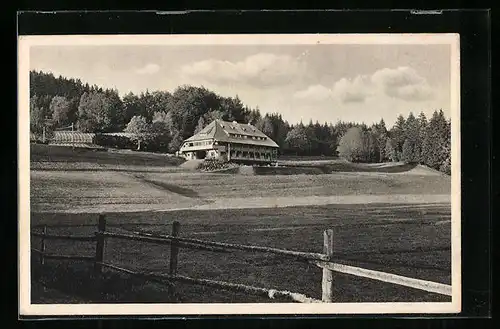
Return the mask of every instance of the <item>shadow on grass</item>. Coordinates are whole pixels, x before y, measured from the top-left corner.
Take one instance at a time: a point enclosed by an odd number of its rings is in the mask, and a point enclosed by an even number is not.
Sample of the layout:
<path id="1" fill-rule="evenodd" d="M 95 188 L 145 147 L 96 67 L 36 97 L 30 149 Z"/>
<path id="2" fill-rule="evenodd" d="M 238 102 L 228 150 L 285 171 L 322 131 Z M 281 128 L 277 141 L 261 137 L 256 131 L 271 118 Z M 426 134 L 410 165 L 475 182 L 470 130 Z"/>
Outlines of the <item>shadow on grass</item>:
<path id="1" fill-rule="evenodd" d="M 410 163 L 392 166 L 382 167 L 373 167 L 367 166 L 363 164 L 349 163 L 335 163 L 333 164 L 329 164 L 325 166 L 327 171 L 334 172 L 367 172 L 390 173 L 400 173 L 409 171 L 417 167 L 419 165 L 415 163 Z"/>
<path id="2" fill-rule="evenodd" d="M 211 303 L 215 302 L 222 303 L 235 303 L 278 302 L 261 296 L 255 296 L 196 285 L 190 285 L 179 283 L 172 285 L 154 282 L 138 277 L 132 277 L 126 274 L 104 271 L 101 277 L 97 278 L 93 276 L 92 265 L 73 262 L 47 262 L 42 267 L 36 261 L 32 261 L 31 303 L 36 304 L 62 304 L 69 303 L 73 304 L 142 303 Z M 171 285 L 174 290 L 169 290 Z"/>
<path id="3" fill-rule="evenodd" d="M 195 198 L 200 198 L 197 192 L 191 189 L 178 186 L 179 185 L 170 184 L 160 181 L 148 179 L 143 176 L 138 174 L 131 175 L 136 179 L 140 180 L 140 181 L 156 188 L 162 190 L 178 194 L 186 197 Z"/>
<path id="4" fill-rule="evenodd" d="M 32 304 L 42 304 L 49 300 L 53 303 L 58 301 L 64 296 L 69 296 L 77 303 L 175 303 L 179 302 L 178 298 L 169 293 L 168 286 L 147 281 L 141 278 L 128 276 L 108 271 L 104 271 L 101 277 L 95 277 L 93 273 L 93 264 L 69 261 L 61 262 L 48 260 L 43 266 L 32 260 L 32 286 L 42 285 L 45 289 L 38 289 L 32 290 Z"/>
<path id="5" fill-rule="evenodd" d="M 417 167 L 418 164 L 411 163 L 384 167 L 368 166 L 365 164 L 361 164 L 345 162 L 338 162 L 340 163 L 316 164 L 306 164 L 308 163 L 301 164 L 299 163 L 277 167 L 254 167 L 254 174 L 259 175 L 299 175 L 301 174 L 312 175 L 331 174 L 337 172 L 357 172 L 362 173 L 366 172 L 381 173 L 400 173 L 407 172 Z"/>

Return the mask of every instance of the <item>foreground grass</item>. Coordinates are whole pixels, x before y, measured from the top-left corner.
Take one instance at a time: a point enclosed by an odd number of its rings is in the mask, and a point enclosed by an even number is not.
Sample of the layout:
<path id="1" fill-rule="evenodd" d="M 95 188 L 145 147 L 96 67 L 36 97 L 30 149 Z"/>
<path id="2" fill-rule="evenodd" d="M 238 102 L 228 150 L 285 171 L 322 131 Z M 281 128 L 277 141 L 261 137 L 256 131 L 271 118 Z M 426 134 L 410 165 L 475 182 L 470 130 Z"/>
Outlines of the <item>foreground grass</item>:
<path id="1" fill-rule="evenodd" d="M 376 205 L 346 205 L 268 209 L 200 211 L 183 211 L 164 213 L 111 214 L 107 216 L 109 229 L 115 231 L 140 229 L 169 234 L 173 220 L 181 221 L 181 235 L 214 241 L 261 245 L 300 251 L 322 252 L 322 231 L 328 228 L 334 229 L 334 250 L 340 254 L 338 262 L 428 280 L 450 284 L 451 280 L 450 251 L 450 205 L 399 205 L 381 204 Z M 179 257 L 179 274 L 194 277 L 227 281 L 303 293 L 311 297 L 321 298 L 321 269 L 312 265 L 270 255 L 243 252 L 221 253 L 182 250 Z M 448 297 L 337 273 L 335 277 L 335 302 L 401 301 L 448 301 Z M 108 240 L 106 247 L 106 261 L 131 269 L 145 269 L 162 273 L 168 272 L 169 248 L 145 243 L 116 240 Z M 48 224 L 49 232 L 69 234 L 92 234 L 95 230 L 96 216 L 81 214 L 32 214 L 32 225 Z M 182 297 L 173 298 L 180 302 L 255 302 L 255 299 L 215 290 L 183 285 L 179 290 Z M 106 298 L 112 301 L 134 300 L 135 293 L 141 301 L 158 301 L 159 295 L 154 294 L 150 283 L 142 287 L 140 281 L 134 291 L 110 292 Z M 68 254 L 80 254 L 94 255 L 95 245 L 87 243 L 70 243 L 62 241 L 50 241 L 47 245 L 47 251 Z M 89 275 L 80 267 L 62 262 L 58 267 L 70 271 L 68 275 L 82 280 Z M 68 290 L 63 281 L 51 283 L 63 290 Z M 411 248 L 414 252 L 392 252 Z M 41 296 L 33 296 L 33 300 L 41 302 Z M 118 281 L 127 280 L 127 276 L 121 275 Z M 171 301 L 173 296 L 163 298 Z"/>

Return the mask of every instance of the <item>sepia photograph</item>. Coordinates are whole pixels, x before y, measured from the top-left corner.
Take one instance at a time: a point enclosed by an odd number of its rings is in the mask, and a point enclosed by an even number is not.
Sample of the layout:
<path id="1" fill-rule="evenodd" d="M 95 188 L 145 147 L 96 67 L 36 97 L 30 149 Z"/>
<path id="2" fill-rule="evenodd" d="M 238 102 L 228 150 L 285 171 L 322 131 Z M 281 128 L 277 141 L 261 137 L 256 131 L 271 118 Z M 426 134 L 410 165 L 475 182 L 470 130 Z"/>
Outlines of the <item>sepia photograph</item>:
<path id="1" fill-rule="evenodd" d="M 99 35 L 19 36 L 19 238 L 20 312 L 24 315 L 228 314 L 306 314 L 459 313 L 461 304 L 460 201 L 460 66 L 458 34 L 298 34 L 194 35 Z"/>

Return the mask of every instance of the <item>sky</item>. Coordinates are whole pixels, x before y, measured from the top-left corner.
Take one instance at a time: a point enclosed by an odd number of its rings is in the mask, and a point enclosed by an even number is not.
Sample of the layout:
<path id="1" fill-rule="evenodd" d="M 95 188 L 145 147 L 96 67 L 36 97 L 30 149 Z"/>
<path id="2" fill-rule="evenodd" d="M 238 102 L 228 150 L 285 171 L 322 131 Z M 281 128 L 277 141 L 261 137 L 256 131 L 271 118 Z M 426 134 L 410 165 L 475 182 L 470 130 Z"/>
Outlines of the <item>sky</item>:
<path id="1" fill-rule="evenodd" d="M 30 48 L 30 69 L 49 72 L 69 78 L 79 78 L 83 81 L 106 88 L 115 88 L 122 96 L 129 92 L 138 93 L 145 91 L 165 90 L 172 92 L 179 86 L 186 84 L 205 87 L 223 96 L 238 96 L 243 103 L 253 108 L 258 107 L 262 113 L 278 112 L 290 123 L 314 121 L 334 123 L 339 120 L 371 123 L 378 122 L 382 117 L 390 127 L 400 113 L 406 118 L 411 111 L 416 115 L 422 111 L 429 117 L 436 110 L 442 109 L 446 116 L 450 117 L 451 98 L 450 94 L 451 46 L 444 44 L 423 44 L 407 45 L 385 44 L 337 44 L 263 45 L 53 45 L 34 46 Z"/>

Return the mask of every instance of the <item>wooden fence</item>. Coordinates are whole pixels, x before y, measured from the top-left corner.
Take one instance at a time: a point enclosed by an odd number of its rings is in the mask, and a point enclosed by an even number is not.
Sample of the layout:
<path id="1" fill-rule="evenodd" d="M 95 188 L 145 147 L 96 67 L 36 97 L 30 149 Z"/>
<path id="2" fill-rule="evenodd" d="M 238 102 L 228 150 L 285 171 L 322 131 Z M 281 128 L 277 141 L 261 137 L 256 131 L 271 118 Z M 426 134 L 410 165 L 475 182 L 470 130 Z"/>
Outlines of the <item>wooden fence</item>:
<path id="1" fill-rule="evenodd" d="M 174 293 L 174 282 L 205 286 L 260 296 L 266 296 L 272 299 L 276 298 L 303 303 L 333 302 L 334 272 L 343 273 L 417 289 L 424 291 L 451 296 L 452 290 L 450 285 L 423 280 L 341 264 L 333 262 L 335 255 L 333 248 L 333 233 L 331 229 L 323 231 L 323 253 L 301 252 L 268 247 L 227 243 L 180 237 L 180 222 L 174 221 L 170 235 L 164 235 L 151 232 L 139 231 L 128 231 L 124 233 L 111 232 L 106 229 L 106 217 L 100 214 L 96 231 L 94 236 L 53 235 L 47 233 L 47 227 L 43 226 L 42 232 L 32 232 L 32 236 L 41 238 L 40 249 L 31 248 L 32 252 L 37 253 L 39 262 L 42 266 L 46 259 L 59 259 L 89 261 L 94 264 L 94 277 L 101 277 L 104 268 L 128 274 L 168 285 L 170 292 Z M 299 293 L 213 280 L 194 278 L 178 275 L 177 270 L 179 248 L 191 249 L 225 253 L 236 250 L 243 251 L 275 254 L 284 257 L 315 264 L 323 270 L 322 283 L 322 299 L 318 300 Z M 137 241 L 156 244 L 170 245 L 170 258 L 168 275 L 141 271 L 136 271 L 105 262 L 105 239 L 117 239 Z M 95 256 L 79 256 L 51 254 L 46 251 L 46 240 L 66 240 L 96 242 Z"/>

